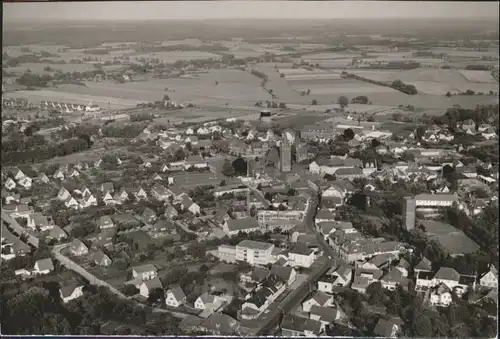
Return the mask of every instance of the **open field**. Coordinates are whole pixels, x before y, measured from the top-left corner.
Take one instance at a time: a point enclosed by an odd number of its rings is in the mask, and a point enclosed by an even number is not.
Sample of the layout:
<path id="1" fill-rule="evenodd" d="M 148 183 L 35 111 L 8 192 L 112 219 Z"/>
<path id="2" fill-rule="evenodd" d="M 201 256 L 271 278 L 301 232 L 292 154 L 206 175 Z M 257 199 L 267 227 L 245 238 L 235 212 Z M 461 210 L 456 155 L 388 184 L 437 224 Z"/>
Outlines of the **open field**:
<path id="1" fill-rule="evenodd" d="M 141 82 L 130 82 L 122 84 L 107 82 L 86 82 L 86 86 L 67 84 L 54 88 L 35 91 L 20 91 L 8 94 L 11 98 L 24 97 L 35 103 L 45 100 L 61 101 L 82 104 L 87 104 L 91 101 L 103 107 L 117 108 L 134 107 L 140 102 L 151 102 L 163 99 L 163 95 L 168 94 L 171 100 L 182 103 L 190 102 L 194 104 L 223 105 L 230 103 L 245 106 L 253 106 L 257 100 L 271 100 L 271 96 L 260 86 L 260 80 L 256 77 L 247 72 L 236 70 L 215 70 L 208 73 L 203 73 L 187 78 L 157 79 Z M 164 88 L 170 89 L 167 93 Z M 214 85 L 217 80 L 219 85 Z"/>
<path id="2" fill-rule="evenodd" d="M 362 95 L 369 95 L 373 93 L 393 93 L 397 91 L 389 87 L 380 86 L 376 85 L 353 79 L 337 79 L 333 80 L 321 79 L 316 80 L 312 79 L 307 81 L 300 81 L 298 85 L 294 80 L 290 84 L 293 89 L 299 92 L 304 91 L 311 90 L 311 94 L 318 95 L 326 95 L 339 96 L 343 95 L 352 97 Z"/>
<path id="3" fill-rule="evenodd" d="M 485 71 L 465 70 L 461 70 L 459 71 L 469 82 L 486 83 L 494 83 L 498 85 L 498 83 L 492 76 L 490 71 Z"/>

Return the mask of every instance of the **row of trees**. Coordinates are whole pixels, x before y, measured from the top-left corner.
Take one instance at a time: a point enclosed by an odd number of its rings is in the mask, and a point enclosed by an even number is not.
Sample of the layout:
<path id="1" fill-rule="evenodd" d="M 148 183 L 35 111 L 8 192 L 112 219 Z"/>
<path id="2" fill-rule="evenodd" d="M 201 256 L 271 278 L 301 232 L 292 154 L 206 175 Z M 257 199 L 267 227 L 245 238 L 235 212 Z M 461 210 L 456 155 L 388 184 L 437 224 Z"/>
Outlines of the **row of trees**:
<path id="1" fill-rule="evenodd" d="M 73 139 L 67 140 L 55 145 L 43 145 L 35 148 L 22 151 L 3 152 L 2 157 L 2 163 L 10 165 L 35 163 L 40 162 L 59 156 L 63 156 L 87 150 L 90 148 L 89 142 L 82 138 Z"/>

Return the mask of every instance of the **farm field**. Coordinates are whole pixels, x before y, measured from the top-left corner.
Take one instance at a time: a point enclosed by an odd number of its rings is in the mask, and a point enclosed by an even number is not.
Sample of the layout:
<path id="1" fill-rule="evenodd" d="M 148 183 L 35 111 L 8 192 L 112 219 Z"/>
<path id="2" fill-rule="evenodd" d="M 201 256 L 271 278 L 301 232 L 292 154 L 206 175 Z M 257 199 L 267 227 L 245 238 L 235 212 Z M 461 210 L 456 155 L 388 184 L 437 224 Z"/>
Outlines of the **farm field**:
<path id="1" fill-rule="evenodd" d="M 418 91 L 430 95 L 445 95 L 448 91 L 453 94 L 464 92 L 468 89 L 478 92 L 484 92 L 488 93 L 491 90 L 498 93 L 498 85 L 491 76 L 482 71 L 465 71 L 438 69 L 414 69 L 416 70 L 401 71 L 355 70 L 353 73 L 362 77 L 378 81 L 391 82 L 398 79 L 406 83 L 415 85 Z M 480 73 L 468 73 L 470 72 L 482 72 Z"/>
<path id="2" fill-rule="evenodd" d="M 50 100 L 86 104 L 91 101 L 105 108 L 110 103 L 110 108 L 116 108 L 135 107 L 138 102 L 150 102 L 161 100 L 166 93 L 171 100 L 181 103 L 190 103 L 204 105 L 221 105 L 230 104 L 245 106 L 253 106 L 257 101 L 266 100 L 271 100 L 271 96 L 261 87 L 259 78 L 240 70 L 215 70 L 208 73 L 200 73 L 197 77 L 168 79 L 155 79 L 147 81 L 118 84 L 107 82 L 86 82 L 86 86 L 67 84 L 54 88 L 35 91 L 19 91 L 8 95 L 15 97 L 25 97 L 36 104 L 43 100 Z M 214 85 L 217 80 L 219 85 Z M 164 89 L 168 87 L 168 93 Z"/>
<path id="3" fill-rule="evenodd" d="M 349 96 L 369 95 L 373 93 L 393 93 L 399 92 L 389 87 L 380 86 L 352 79 L 334 79 L 330 80 L 326 79 L 319 79 L 322 81 L 317 81 L 311 80 L 307 82 L 301 80 L 300 84 L 295 84 L 295 82 L 290 82 L 293 89 L 299 92 L 310 90 L 312 95 L 329 95 L 338 96 L 342 95 Z"/>

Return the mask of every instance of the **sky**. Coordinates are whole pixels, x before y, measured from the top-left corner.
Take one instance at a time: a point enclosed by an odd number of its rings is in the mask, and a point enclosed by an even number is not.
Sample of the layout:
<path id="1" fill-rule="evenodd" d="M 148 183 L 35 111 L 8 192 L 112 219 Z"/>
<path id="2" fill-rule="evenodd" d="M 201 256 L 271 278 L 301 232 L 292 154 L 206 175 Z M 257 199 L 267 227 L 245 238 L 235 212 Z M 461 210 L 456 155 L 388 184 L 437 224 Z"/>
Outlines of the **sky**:
<path id="1" fill-rule="evenodd" d="M 279 1 L 256 0 L 252 1 L 171 1 L 167 2 L 131 1 L 89 2 L 3 3 L 3 21 L 48 20 L 153 20 L 192 19 L 196 20 L 209 19 L 271 19 L 275 18 L 292 19 L 367 18 L 498 18 L 499 14 L 498 2 L 452 2 L 400 1 L 396 2 L 374 1 Z"/>

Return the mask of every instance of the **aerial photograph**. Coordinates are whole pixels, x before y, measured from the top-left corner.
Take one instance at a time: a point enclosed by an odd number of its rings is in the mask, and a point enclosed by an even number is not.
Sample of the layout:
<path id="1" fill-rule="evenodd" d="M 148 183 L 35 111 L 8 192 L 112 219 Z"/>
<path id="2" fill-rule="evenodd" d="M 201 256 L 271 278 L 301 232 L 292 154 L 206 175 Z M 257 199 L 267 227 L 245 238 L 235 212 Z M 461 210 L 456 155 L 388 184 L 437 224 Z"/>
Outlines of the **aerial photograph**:
<path id="1" fill-rule="evenodd" d="M 3 4 L 2 36 L 0 334 L 7 335 L 234 336 L 432 338 L 497 338 L 499 238 L 499 2 L 317 1 L 24 2 Z"/>

